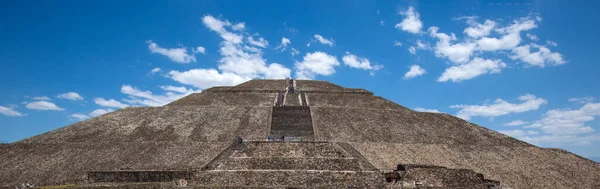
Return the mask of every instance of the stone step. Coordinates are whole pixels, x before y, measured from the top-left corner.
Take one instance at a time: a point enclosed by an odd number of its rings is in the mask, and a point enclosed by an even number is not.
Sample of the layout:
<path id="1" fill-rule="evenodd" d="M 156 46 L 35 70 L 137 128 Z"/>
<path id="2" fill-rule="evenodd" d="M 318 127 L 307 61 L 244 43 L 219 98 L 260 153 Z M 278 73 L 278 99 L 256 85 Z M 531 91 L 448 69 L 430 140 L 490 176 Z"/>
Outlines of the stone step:
<path id="1" fill-rule="evenodd" d="M 298 158 L 303 157 L 308 158 L 312 157 L 335 158 L 344 158 L 349 157 L 347 153 L 343 150 L 337 147 L 335 143 L 311 142 L 251 142 L 245 143 L 245 147 L 241 150 L 234 152 L 231 157 L 271 157 L 294 158 Z"/>
<path id="2" fill-rule="evenodd" d="M 313 133 L 312 129 L 311 131 L 295 130 L 279 130 L 275 131 L 272 131 L 270 135 L 273 139 L 278 139 L 282 136 L 287 137 L 306 137 L 313 138 L 314 133 Z"/>
<path id="3" fill-rule="evenodd" d="M 340 158 L 290 158 L 268 157 L 266 158 L 230 158 L 218 166 L 216 170 L 251 170 L 255 169 L 264 170 L 324 170 L 347 171 L 361 171 L 360 165 L 356 159 Z"/>
<path id="4" fill-rule="evenodd" d="M 367 172 L 343 171 L 324 171 L 306 170 L 302 171 L 296 170 L 269 170 L 227 171 L 215 170 L 213 171 L 199 172 L 194 179 L 190 182 L 190 186 L 205 187 L 232 187 L 236 188 L 257 187 L 261 188 L 268 187 L 297 188 L 383 188 L 384 179 L 381 174 L 375 171 Z"/>
<path id="5" fill-rule="evenodd" d="M 286 96 L 285 101 L 285 105 L 288 106 L 301 106 L 299 97 L 299 93 L 287 93 Z"/>

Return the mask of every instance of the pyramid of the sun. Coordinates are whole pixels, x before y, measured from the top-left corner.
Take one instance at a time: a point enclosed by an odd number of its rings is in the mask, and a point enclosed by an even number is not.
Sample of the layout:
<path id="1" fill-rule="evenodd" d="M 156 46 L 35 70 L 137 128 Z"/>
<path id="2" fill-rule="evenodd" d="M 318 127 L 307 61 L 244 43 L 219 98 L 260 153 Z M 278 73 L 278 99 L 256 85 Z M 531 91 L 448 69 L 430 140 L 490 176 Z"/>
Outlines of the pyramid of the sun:
<path id="1" fill-rule="evenodd" d="M 0 145 L 0 186 L 8 187 L 27 182 L 43 185 L 76 184 L 80 187 L 108 186 L 119 187 L 126 185 L 143 187 L 158 186 L 165 188 L 182 185 L 186 180 L 188 187 L 243 187 L 346 188 L 418 187 L 447 188 L 486 188 L 500 185 L 504 188 L 600 188 L 600 164 L 562 150 L 540 148 L 447 114 L 416 112 L 377 96 L 367 90 L 344 88 L 324 81 L 252 80 L 233 87 L 215 87 L 188 96 L 161 107 L 142 107 L 126 108 L 13 143 Z M 241 143 L 236 140 L 239 135 Z"/>

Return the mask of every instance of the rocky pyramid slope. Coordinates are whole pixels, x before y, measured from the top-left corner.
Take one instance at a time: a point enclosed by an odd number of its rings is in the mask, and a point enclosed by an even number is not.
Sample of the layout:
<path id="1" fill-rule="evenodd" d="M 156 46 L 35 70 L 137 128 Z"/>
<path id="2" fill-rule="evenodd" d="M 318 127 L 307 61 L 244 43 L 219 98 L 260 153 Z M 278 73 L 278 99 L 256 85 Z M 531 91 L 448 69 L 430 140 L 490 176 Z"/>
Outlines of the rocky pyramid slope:
<path id="1" fill-rule="evenodd" d="M 130 175 L 139 180 L 142 173 L 168 175 L 173 171 L 187 171 L 185 176 L 191 186 L 206 187 L 219 187 L 207 183 L 221 183 L 230 187 L 238 187 L 251 182 L 253 186 L 306 187 L 343 186 L 346 182 L 358 187 L 372 188 L 405 186 L 414 188 L 419 183 L 428 186 L 459 188 L 461 184 L 447 180 L 461 180 L 457 176 L 445 177 L 441 180 L 434 180 L 438 174 L 469 176 L 466 180 L 477 182 L 489 179 L 499 181 L 503 188 L 600 188 L 600 164 L 562 150 L 540 148 L 447 114 L 416 112 L 377 96 L 367 90 L 346 88 L 323 81 L 252 80 L 233 87 L 215 87 L 188 96 L 161 107 L 144 107 L 126 108 L 13 143 L 0 145 L 0 186 L 7 187 L 26 182 L 48 185 L 74 183 L 83 186 L 93 184 L 94 180 L 117 175 Z M 398 165 L 425 165 L 405 172 L 407 176 L 395 183 L 388 183 L 386 173 L 399 172 Z M 286 134 L 284 141 L 265 142 L 268 138 L 277 139 Z M 233 142 L 239 137 L 245 141 L 237 146 Z M 294 109 L 301 113 L 285 113 Z M 482 178 L 472 176 L 481 174 Z M 277 99 L 283 94 L 284 99 Z"/>

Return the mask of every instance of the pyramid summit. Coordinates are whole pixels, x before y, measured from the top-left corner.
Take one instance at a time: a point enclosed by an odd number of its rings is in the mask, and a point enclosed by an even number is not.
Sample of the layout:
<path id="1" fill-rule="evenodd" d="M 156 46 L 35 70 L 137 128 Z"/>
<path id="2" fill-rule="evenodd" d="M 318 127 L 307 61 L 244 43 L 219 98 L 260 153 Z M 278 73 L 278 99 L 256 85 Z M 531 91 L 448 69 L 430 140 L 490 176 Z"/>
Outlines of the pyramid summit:
<path id="1" fill-rule="evenodd" d="M 244 187 L 303 188 L 563 188 L 600 188 L 600 164 L 563 150 L 538 147 L 444 113 L 416 112 L 378 96 L 364 89 L 345 88 L 325 81 L 287 80 L 253 80 L 231 87 L 214 87 L 185 97 L 161 107 L 132 107 L 123 109 L 9 144 L 0 144 L 0 187 L 13 187 L 21 183 L 35 183 L 39 185 L 69 185 L 78 188 L 125 187 L 132 188 L 172 188 L 184 186 L 191 188 L 240 188 Z"/>

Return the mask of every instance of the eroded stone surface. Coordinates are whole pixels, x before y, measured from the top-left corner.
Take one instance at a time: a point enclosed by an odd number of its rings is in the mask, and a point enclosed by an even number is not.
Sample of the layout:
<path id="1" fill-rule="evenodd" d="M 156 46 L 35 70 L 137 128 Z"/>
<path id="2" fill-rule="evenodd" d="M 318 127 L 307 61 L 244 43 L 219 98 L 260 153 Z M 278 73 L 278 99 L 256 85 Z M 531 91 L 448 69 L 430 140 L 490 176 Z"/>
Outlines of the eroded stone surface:
<path id="1" fill-rule="evenodd" d="M 394 170 L 398 164 L 412 164 L 447 167 L 432 171 L 415 169 L 412 175 L 415 179 L 427 178 L 435 183 L 466 183 L 457 178 L 473 179 L 473 173 L 480 173 L 487 179 L 498 180 L 504 188 L 600 188 L 600 164 L 562 150 L 540 148 L 447 114 L 416 112 L 377 96 L 363 89 L 349 89 L 324 81 L 297 80 L 295 90 L 300 92 L 288 105 L 308 105 L 312 130 L 310 142 L 265 142 L 272 131 L 273 109 L 278 94 L 286 90 L 286 80 L 252 80 L 234 87 L 215 87 L 183 98 L 163 107 L 126 108 L 13 143 L 0 145 L 0 187 L 7 187 L 29 182 L 44 185 L 77 183 L 82 188 L 165 188 L 176 187 L 174 182 L 160 183 L 89 183 L 85 173 L 96 171 L 118 172 L 124 170 L 139 171 L 192 170 L 197 172 L 189 181 L 189 188 L 214 188 L 264 187 L 283 188 L 289 187 L 306 188 L 381 188 L 385 185 L 384 173 Z M 243 139 L 241 146 L 234 145 L 237 137 Z M 464 171 L 448 172 L 455 169 Z"/>

